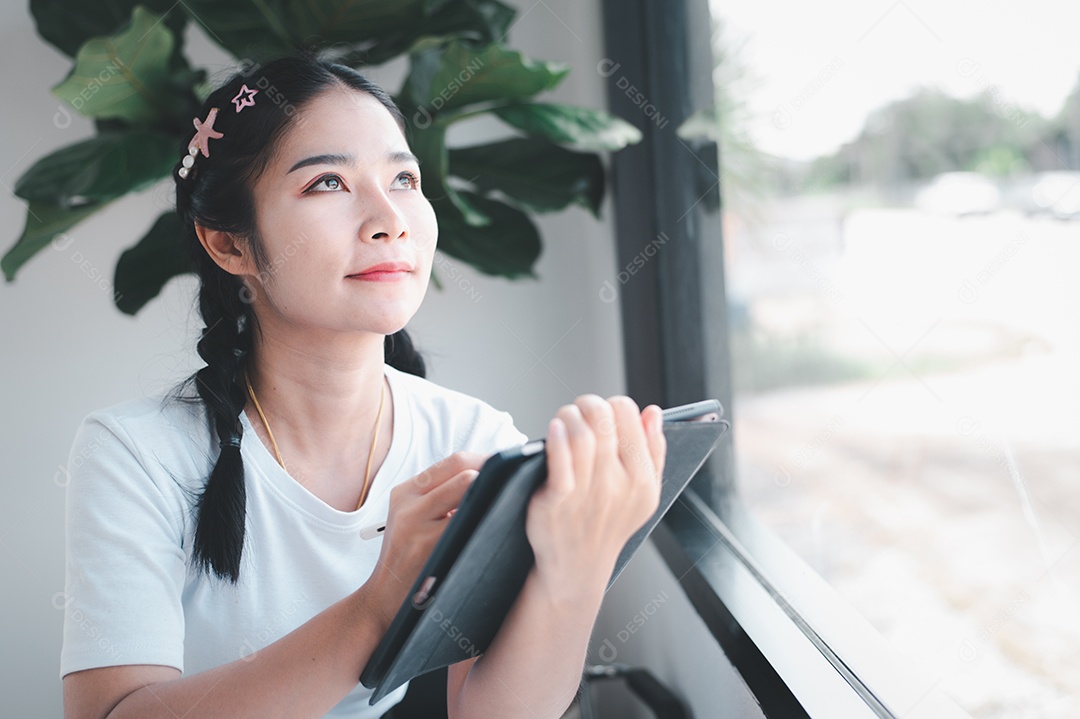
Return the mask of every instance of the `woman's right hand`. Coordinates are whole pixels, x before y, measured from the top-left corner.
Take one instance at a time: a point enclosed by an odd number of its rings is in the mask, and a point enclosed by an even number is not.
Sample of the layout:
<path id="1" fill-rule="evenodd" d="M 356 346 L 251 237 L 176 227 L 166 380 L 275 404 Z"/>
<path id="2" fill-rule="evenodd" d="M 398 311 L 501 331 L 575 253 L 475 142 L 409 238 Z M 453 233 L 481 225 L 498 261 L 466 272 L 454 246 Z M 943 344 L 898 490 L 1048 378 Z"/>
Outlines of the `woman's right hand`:
<path id="1" fill-rule="evenodd" d="M 385 633 L 446 526 L 450 513 L 458 507 L 465 492 L 488 457 L 482 454 L 461 451 L 443 459 L 409 480 L 394 487 L 390 494 L 388 519 L 377 566 L 365 587 L 369 591 Z"/>

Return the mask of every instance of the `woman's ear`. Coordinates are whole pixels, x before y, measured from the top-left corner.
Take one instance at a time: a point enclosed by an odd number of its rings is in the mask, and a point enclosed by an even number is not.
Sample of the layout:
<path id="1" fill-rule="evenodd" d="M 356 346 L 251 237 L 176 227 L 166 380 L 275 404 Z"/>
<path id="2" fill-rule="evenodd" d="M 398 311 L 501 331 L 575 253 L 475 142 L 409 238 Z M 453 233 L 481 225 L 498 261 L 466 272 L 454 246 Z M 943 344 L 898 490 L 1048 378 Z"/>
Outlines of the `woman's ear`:
<path id="1" fill-rule="evenodd" d="M 246 244 L 240 241 L 232 234 L 224 231 L 207 228 L 196 222 L 194 226 L 198 239 L 211 258 L 224 270 L 232 275 L 256 274 L 253 258 Z"/>

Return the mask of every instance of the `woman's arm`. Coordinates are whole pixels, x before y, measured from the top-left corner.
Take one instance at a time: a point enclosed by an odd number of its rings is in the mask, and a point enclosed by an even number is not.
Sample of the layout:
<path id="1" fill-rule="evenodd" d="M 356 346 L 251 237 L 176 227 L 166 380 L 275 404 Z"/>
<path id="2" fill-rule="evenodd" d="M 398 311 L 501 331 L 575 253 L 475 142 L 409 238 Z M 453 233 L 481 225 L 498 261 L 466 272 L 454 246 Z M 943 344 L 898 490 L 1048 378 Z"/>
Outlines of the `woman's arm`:
<path id="1" fill-rule="evenodd" d="M 182 676 L 177 668 L 150 664 L 102 667 L 69 673 L 63 679 L 65 719 L 182 718 L 227 717 L 231 719 L 277 717 L 292 719 L 323 716 L 356 686 L 362 671 L 443 529 L 449 510 L 455 508 L 486 457 L 459 451 L 391 490 L 389 517 L 377 566 L 367 583 L 280 639 L 245 657 L 197 674 Z"/>
<path id="2" fill-rule="evenodd" d="M 606 402 L 595 395 L 582 395 L 575 404 L 562 407 L 550 425 L 547 439 L 548 479 L 530 502 L 526 529 L 537 560 L 521 592 L 487 651 L 477 659 L 448 668 L 448 703 L 450 719 L 476 719 L 495 718 L 556 719 L 564 713 L 577 692 L 591 632 L 619 552 L 627 540 L 657 509 L 666 450 L 660 407 L 651 406 L 641 413 L 631 399 L 619 396 Z"/>
<path id="3" fill-rule="evenodd" d="M 149 665 L 112 666 L 74 672 L 63 677 L 64 715 L 67 719 L 184 718 L 207 717 L 273 717 L 294 718 L 323 716 L 358 684 L 356 680 L 388 625 L 385 613 L 376 608 L 367 584 L 275 642 L 249 656 L 190 676 L 181 676 L 177 668 Z"/>
<path id="4" fill-rule="evenodd" d="M 603 596 L 603 585 L 596 591 L 567 592 L 563 597 L 551 596 L 535 573 L 531 571 L 520 594 L 488 651 L 477 659 L 451 666 L 448 670 L 448 703 L 450 719 L 466 719 L 523 717 L 540 719 L 561 717 L 574 698 L 578 689 L 590 636 Z"/>

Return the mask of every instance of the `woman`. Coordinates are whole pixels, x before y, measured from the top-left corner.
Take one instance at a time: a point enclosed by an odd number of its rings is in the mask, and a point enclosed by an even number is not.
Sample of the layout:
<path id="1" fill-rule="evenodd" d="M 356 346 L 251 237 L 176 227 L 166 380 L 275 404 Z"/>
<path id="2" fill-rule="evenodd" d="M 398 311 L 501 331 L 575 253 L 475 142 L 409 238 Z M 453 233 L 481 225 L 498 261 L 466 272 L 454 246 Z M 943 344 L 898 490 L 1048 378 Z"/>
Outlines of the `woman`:
<path id="1" fill-rule="evenodd" d="M 374 707 L 357 679 L 470 482 L 489 454 L 527 441 L 506 412 L 423 379 L 424 365 L 404 330 L 426 293 L 437 237 L 435 215 L 420 186 L 420 167 L 407 146 L 402 116 L 385 92 L 352 70 L 302 54 L 233 75 L 207 99 L 175 175 L 177 207 L 201 281 L 199 304 L 205 327 L 197 348 L 206 365 L 167 396 L 133 400 L 88 414 L 75 439 L 68 498 L 64 644 L 61 665 L 66 717 L 377 717 L 402 698 L 404 686 Z M 625 541 L 656 510 L 666 447 L 656 405 L 640 410 L 630 398 L 583 395 L 559 409 L 546 430 L 549 476 L 528 507 L 527 534 L 537 559 L 521 594 L 487 652 L 448 669 L 447 700 L 451 717 L 560 717 L 575 695 L 590 633 L 617 555 Z M 365 529 L 382 524 L 386 532 L 373 538 Z"/>

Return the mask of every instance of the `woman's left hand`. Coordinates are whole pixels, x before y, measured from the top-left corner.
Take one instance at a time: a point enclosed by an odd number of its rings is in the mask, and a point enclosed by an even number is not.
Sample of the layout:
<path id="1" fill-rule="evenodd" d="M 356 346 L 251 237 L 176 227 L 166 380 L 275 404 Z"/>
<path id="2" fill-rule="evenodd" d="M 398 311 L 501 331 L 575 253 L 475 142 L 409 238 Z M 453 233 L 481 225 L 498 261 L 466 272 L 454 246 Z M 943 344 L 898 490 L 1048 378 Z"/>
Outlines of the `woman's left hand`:
<path id="1" fill-rule="evenodd" d="M 619 395 L 606 400 L 594 394 L 586 394 L 560 408 L 549 425 L 546 443 L 548 478 L 530 500 L 525 529 L 536 558 L 534 570 L 547 590 L 565 599 L 582 590 L 603 593 L 618 556 L 626 542 L 658 508 L 667 445 L 662 430 L 662 409 L 653 404 L 640 411 L 633 399 Z"/>
<path id="2" fill-rule="evenodd" d="M 605 400 L 594 394 L 587 394 L 560 408 L 549 426 L 546 445 L 548 477 L 529 500 L 525 529 L 536 560 L 519 595 L 487 651 L 478 658 L 450 666 L 448 684 L 450 716 L 505 717 L 561 717 L 577 692 L 591 632 L 617 558 L 626 542 L 657 510 L 667 445 L 661 429 L 662 409 L 652 404 L 641 413 L 633 400 L 622 395 Z"/>

